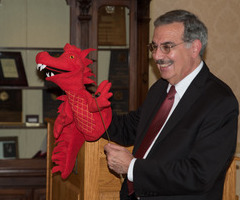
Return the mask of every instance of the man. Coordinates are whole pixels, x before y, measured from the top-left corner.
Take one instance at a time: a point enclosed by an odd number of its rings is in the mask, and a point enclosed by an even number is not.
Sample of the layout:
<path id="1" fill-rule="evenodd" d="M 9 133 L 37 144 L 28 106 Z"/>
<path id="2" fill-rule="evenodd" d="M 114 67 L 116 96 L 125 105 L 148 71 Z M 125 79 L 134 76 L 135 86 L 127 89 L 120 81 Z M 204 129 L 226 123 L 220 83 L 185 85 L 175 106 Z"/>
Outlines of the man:
<path id="1" fill-rule="evenodd" d="M 230 88 L 210 72 L 202 57 L 207 44 L 207 28 L 196 16 L 189 12 L 182 10 L 173 10 L 159 17 L 154 23 L 155 28 L 152 41 L 149 47 L 153 57 L 157 64 L 161 77 L 150 89 L 143 105 L 136 111 L 124 116 L 118 116 L 114 115 L 109 130 L 111 140 L 126 146 L 134 144 L 133 155 L 123 147 L 115 144 L 108 144 L 104 147 L 106 154 L 109 168 L 120 174 L 127 174 L 120 193 L 121 199 L 166 200 L 221 200 L 222 196 L 225 174 L 235 152 L 237 132 L 238 114 L 238 103 Z M 173 95 L 173 104 L 166 120 L 159 129 L 150 146 L 145 145 L 145 135 L 152 130 L 150 127 L 154 118 L 165 97 L 171 86 L 176 86 Z M 147 146 L 146 151 L 141 155 L 140 150 Z"/>

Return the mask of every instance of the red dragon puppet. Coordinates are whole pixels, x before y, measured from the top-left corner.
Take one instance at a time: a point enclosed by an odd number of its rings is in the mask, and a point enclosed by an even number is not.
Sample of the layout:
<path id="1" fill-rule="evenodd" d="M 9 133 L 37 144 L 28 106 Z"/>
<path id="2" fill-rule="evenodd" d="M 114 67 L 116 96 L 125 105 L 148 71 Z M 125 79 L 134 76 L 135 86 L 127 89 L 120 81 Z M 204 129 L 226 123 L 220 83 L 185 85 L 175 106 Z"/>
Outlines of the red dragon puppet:
<path id="1" fill-rule="evenodd" d="M 50 56 L 48 52 L 39 52 L 36 57 L 37 69 L 41 71 L 43 70 L 47 70 L 46 76 L 47 74 L 46 80 L 53 82 L 59 86 L 66 94 L 59 97 L 57 99 L 63 101 L 58 109 L 58 115 L 55 121 L 54 128 L 54 134 L 56 145 L 53 151 L 52 160 L 56 165 L 52 168 L 52 173 L 60 171 L 62 179 L 65 179 L 69 176 L 73 169 L 78 152 L 85 141 L 95 141 L 99 139 L 111 122 L 112 116 L 112 111 L 110 105 L 109 99 L 112 95 L 110 91 L 111 83 L 106 80 L 101 83 L 94 94 L 90 94 L 86 89 L 85 85 L 96 83 L 89 77 L 94 75 L 88 65 L 93 62 L 86 57 L 89 52 L 95 49 L 88 49 L 82 50 L 74 46 L 75 45 L 66 44 L 64 48 L 64 53 L 57 57 Z"/>

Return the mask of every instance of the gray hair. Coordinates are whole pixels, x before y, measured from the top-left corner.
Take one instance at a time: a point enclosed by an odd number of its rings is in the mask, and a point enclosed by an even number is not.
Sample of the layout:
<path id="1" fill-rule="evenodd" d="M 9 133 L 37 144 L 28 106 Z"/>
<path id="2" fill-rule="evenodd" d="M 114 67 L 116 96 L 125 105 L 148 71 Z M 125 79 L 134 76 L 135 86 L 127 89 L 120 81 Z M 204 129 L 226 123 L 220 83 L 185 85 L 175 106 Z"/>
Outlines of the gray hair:
<path id="1" fill-rule="evenodd" d="M 201 22 L 197 16 L 187 11 L 183 10 L 175 10 L 168 12 L 158 17 L 154 22 L 155 29 L 158 26 L 170 24 L 176 22 L 183 23 L 184 27 L 183 41 L 186 42 L 190 43 L 197 39 L 201 40 L 202 46 L 200 53 L 200 55 L 202 58 L 207 45 L 208 35 L 208 31 L 206 27 L 203 22 Z"/>

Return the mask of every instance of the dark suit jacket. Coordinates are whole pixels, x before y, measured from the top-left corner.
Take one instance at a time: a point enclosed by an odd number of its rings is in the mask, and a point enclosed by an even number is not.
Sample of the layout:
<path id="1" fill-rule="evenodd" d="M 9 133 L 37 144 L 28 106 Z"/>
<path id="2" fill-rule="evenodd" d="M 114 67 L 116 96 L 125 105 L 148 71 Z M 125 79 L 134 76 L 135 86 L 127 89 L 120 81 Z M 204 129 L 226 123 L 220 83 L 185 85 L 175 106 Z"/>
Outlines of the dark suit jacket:
<path id="1" fill-rule="evenodd" d="M 135 163 L 133 173 L 135 194 L 143 199 L 156 200 L 218 200 L 222 199 L 223 186 L 225 174 L 228 167 L 235 152 L 236 144 L 238 117 L 238 103 L 230 88 L 211 73 L 205 63 L 203 68 L 191 84 L 175 109 L 151 150 L 146 159 L 138 159 Z M 147 130 L 152 119 L 166 96 L 166 89 L 168 84 L 165 80 L 160 79 L 151 87 L 143 105 L 136 111 L 124 116 L 118 116 L 114 115 L 109 130 L 111 140 L 126 146 L 134 144 L 133 154 L 136 152 Z M 128 199 L 126 181 L 125 181 L 122 187 L 121 193 L 121 199 Z"/>

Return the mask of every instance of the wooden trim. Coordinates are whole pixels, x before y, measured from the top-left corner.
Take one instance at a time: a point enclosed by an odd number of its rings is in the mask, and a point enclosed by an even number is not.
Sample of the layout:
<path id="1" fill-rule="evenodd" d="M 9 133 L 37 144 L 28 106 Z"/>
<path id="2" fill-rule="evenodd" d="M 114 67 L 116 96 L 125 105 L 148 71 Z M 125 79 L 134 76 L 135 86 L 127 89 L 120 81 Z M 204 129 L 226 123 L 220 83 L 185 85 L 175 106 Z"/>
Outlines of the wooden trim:
<path id="1" fill-rule="evenodd" d="M 236 190 L 236 170 L 237 170 L 236 166 L 236 162 L 239 161 L 240 161 L 240 158 L 235 156 L 232 162 L 227 171 L 224 184 L 223 196 L 222 200 L 233 200 L 237 199 Z"/>
<path id="2" fill-rule="evenodd" d="M 48 118 L 44 120 L 47 122 L 47 158 L 46 163 L 47 161 L 46 176 L 47 180 L 46 181 L 46 200 L 52 200 L 52 174 L 51 170 L 53 166 L 51 158 L 52 153 L 54 145 L 54 137 L 53 133 L 54 121 L 53 119 Z"/>

